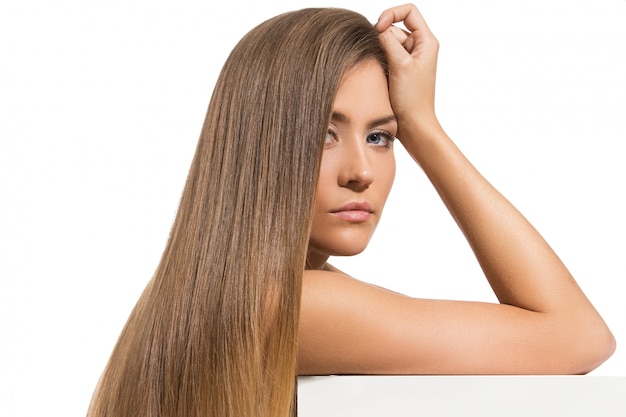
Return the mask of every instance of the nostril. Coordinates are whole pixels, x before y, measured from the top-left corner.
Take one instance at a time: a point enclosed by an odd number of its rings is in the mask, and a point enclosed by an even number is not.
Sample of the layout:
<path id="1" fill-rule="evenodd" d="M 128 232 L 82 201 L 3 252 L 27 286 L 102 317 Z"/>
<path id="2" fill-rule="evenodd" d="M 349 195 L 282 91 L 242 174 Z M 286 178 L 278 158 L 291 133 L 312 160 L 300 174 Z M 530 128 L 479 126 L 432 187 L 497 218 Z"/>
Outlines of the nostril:
<path id="1" fill-rule="evenodd" d="M 351 180 L 353 181 L 349 181 L 346 185 L 347 188 L 349 188 L 354 191 L 363 191 L 369 188 L 371 181 L 366 181 L 366 182 L 359 180 Z"/>

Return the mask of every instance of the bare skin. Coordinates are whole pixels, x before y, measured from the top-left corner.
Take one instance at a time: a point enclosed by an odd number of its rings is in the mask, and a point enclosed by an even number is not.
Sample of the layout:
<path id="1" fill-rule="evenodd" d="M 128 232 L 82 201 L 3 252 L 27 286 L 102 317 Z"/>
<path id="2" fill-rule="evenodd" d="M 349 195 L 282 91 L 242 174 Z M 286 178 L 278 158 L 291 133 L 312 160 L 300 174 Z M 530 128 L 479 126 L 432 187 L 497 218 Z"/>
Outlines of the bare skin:
<path id="1" fill-rule="evenodd" d="M 335 269 L 325 261 L 339 249 L 319 245 L 310 250 L 311 269 L 304 272 L 300 325 L 298 372 L 303 375 L 322 374 L 576 374 L 589 372 L 608 358 L 615 350 L 615 340 L 604 322 L 558 257 L 535 229 L 469 162 L 441 127 L 435 113 L 434 98 L 438 43 L 415 6 L 409 4 L 389 9 L 382 13 L 376 26 L 386 51 L 390 67 L 389 102 L 396 119 L 388 129 L 394 130 L 397 122 L 397 137 L 426 174 L 467 239 L 500 303 L 431 300 L 412 298 L 361 282 Z M 335 187 L 342 188 L 351 183 L 350 192 L 356 196 L 366 195 L 386 175 L 365 177 L 362 170 L 352 170 L 350 181 L 336 181 Z M 369 238 L 364 230 L 355 240 L 367 242 Z M 408 32 L 391 25 L 402 21 Z M 364 155 L 360 162 L 365 168 L 367 160 Z M 373 113 L 387 113 L 381 108 Z"/>
<path id="2" fill-rule="evenodd" d="M 395 159 L 393 151 L 393 144 L 397 129 L 397 122 L 390 103 L 386 77 L 379 63 L 373 60 L 358 64 L 344 75 L 335 100 L 321 165 L 316 194 L 312 229 L 307 257 L 310 269 L 322 269 L 330 253 L 343 256 L 356 255 L 364 250 L 376 228 L 395 176 Z"/>

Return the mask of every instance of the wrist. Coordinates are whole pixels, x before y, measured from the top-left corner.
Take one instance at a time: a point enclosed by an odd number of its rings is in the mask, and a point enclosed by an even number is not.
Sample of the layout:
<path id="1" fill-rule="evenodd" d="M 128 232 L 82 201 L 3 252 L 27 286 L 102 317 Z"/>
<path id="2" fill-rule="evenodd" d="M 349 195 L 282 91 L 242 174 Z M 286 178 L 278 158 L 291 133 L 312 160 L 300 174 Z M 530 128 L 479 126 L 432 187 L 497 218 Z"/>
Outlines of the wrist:
<path id="1" fill-rule="evenodd" d="M 439 153 L 442 151 L 441 146 L 451 141 L 450 140 L 440 124 L 435 114 L 419 114 L 413 115 L 407 118 L 403 118 L 398 120 L 399 127 L 397 137 L 407 151 L 417 162 L 421 164 L 423 157 L 427 158 Z"/>
<path id="2" fill-rule="evenodd" d="M 402 142 L 418 142 L 427 141 L 440 135 L 445 134 L 434 112 L 421 112 L 398 118 L 398 139 Z"/>

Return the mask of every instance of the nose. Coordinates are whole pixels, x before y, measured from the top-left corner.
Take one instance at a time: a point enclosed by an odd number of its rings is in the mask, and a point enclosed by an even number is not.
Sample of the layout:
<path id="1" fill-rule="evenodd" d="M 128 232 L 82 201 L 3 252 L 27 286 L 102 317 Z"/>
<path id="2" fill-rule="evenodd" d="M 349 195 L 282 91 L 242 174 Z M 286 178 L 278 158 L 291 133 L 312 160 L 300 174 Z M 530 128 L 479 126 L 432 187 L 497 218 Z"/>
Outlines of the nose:
<path id="1" fill-rule="evenodd" d="M 374 171 L 372 162 L 368 154 L 366 146 L 361 137 L 359 140 L 353 141 L 352 145 L 344 148 L 342 154 L 342 165 L 338 179 L 340 186 L 348 188 L 358 192 L 366 189 L 371 185 L 374 180 Z"/>

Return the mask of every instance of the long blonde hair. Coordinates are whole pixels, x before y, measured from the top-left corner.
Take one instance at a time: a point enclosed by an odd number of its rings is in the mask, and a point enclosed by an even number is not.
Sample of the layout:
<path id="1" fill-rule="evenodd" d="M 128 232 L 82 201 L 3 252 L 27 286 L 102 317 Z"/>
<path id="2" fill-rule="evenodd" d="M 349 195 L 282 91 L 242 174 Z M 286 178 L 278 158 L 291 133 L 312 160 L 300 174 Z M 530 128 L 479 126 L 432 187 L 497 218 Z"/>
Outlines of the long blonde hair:
<path id="1" fill-rule="evenodd" d="M 384 56 L 374 28 L 362 15 L 339 9 L 306 9 L 274 17 L 253 29 L 235 47 L 224 66 L 215 87 L 169 240 L 157 269 L 127 321 L 94 394 L 88 415 L 93 417 L 184 416 L 285 416 L 295 413 L 296 340 L 302 275 L 305 264 L 318 171 L 334 97 L 343 74 L 358 62 L 374 58 L 384 66 Z"/>

